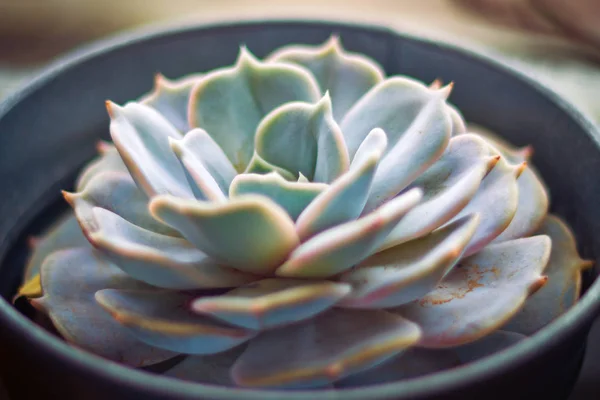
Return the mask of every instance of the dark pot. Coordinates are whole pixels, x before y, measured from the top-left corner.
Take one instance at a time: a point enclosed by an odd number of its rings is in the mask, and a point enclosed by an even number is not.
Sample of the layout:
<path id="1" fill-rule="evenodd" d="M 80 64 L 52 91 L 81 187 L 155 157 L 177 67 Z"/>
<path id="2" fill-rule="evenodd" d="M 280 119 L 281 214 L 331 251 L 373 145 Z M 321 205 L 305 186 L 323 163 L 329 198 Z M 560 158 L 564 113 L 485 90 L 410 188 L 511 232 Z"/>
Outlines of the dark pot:
<path id="1" fill-rule="evenodd" d="M 43 392 L 45 398 L 76 399 L 253 399 L 257 400 L 308 399 L 482 399 L 566 398 L 578 374 L 589 327 L 600 309 L 600 282 L 593 283 L 597 270 L 586 275 L 586 295 L 564 316 L 532 338 L 504 352 L 459 369 L 407 381 L 344 392 L 269 392 L 229 389 L 184 383 L 119 366 L 75 349 L 38 327 L 9 303 L 18 286 L 26 253 L 25 238 L 58 215 L 59 188 L 69 187 L 76 171 L 95 154 L 94 146 L 99 137 L 108 137 L 108 119 L 102 103 L 109 98 L 119 103 L 138 97 L 151 87 L 154 73 L 160 71 L 172 78 L 233 63 L 240 43 L 245 43 L 258 57 L 290 42 L 321 43 L 332 33 L 340 34 L 346 48 L 369 55 L 380 62 L 390 74 L 407 74 L 427 82 L 437 78 L 457 83 L 451 100 L 463 111 L 467 119 L 500 132 L 516 145 L 531 144 L 536 148 L 534 162 L 551 188 L 553 211 L 567 219 L 576 232 L 583 256 L 593 259 L 600 253 L 600 180 L 594 176 L 600 169 L 600 145 L 595 127 L 560 97 L 499 63 L 455 48 L 400 35 L 387 29 L 322 22 L 253 22 L 184 28 L 118 37 L 75 52 L 60 61 L 0 106 L 0 206 L 0 336 L 0 366 L 5 382 L 14 398 L 30 399 Z"/>

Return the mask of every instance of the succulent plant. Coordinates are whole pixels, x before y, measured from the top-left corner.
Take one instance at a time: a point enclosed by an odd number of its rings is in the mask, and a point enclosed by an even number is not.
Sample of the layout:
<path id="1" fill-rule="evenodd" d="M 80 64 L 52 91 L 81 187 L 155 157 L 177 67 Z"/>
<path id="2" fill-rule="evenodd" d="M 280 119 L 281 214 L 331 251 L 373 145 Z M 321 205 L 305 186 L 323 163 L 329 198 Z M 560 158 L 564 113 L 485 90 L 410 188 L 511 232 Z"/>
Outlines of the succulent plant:
<path id="1" fill-rule="evenodd" d="M 59 333 L 74 345 L 123 364 L 142 368 L 184 354 L 188 357 L 165 374 L 201 382 L 267 388 L 344 387 L 397 379 L 447 368 L 482 357 L 536 332 L 570 307 L 580 295 L 581 270 L 591 263 L 580 258 L 570 229 L 557 217 L 548 214 L 548 193 L 537 172 L 525 163 L 532 150 L 513 146 L 481 128 L 467 126 L 459 111 L 447 101 L 453 87 L 436 81 L 429 86 L 405 76 L 386 77 L 380 65 L 363 55 L 347 52 L 336 37 L 319 46 L 289 45 L 260 61 L 242 46 L 235 65 L 172 81 L 158 75 L 153 93 L 122 106 L 107 101 L 113 143 L 100 143 L 100 156 L 80 173 L 74 193 L 63 192 L 73 210 L 43 237 L 32 241 L 34 248 L 20 293 L 49 316 Z"/>

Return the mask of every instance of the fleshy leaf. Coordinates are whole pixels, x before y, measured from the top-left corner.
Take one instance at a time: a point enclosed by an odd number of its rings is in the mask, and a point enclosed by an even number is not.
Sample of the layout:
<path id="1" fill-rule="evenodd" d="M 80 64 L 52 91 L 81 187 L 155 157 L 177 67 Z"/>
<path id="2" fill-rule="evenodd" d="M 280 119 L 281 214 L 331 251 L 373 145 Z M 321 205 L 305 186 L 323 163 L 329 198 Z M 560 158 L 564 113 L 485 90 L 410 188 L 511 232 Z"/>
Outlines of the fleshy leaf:
<path id="1" fill-rule="evenodd" d="M 253 332 L 223 324 L 213 319 L 195 314 L 189 310 L 189 304 L 193 299 L 193 295 L 182 292 L 162 291 L 158 292 L 154 291 L 104 289 L 97 292 L 95 296 L 96 300 L 114 319 L 127 328 L 140 340 L 153 346 L 186 354 L 215 354 L 232 348 L 246 341 L 254 336 Z"/>
<path id="2" fill-rule="evenodd" d="M 381 310 L 354 310 L 334 309 L 306 322 L 263 332 L 250 342 L 246 350 L 233 366 L 232 373 L 235 382 L 240 386 L 261 387 L 309 387 L 323 385 L 378 364 L 411 346 L 419 340 L 420 332 L 418 326 L 400 317 Z"/>
<path id="3" fill-rule="evenodd" d="M 174 353 L 149 346 L 139 341 L 126 329 L 104 312 L 94 299 L 94 293 L 98 290 L 108 288 L 130 289 L 151 287 L 135 280 L 104 260 L 91 248 L 75 248 L 55 252 L 47 258 L 42 267 L 41 274 L 44 296 L 38 299 L 32 300 L 34 306 L 47 312 L 55 327 L 66 340 L 80 347 L 103 357 L 129 365 L 139 367 L 160 362 L 175 356 Z"/>
<path id="4" fill-rule="evenodd" d="M 288 181 L 283 178 L 277 173 L 273 172 L 265 175 L 253 174 L 239 174 L 233 181 L 229 189 L 229 196 L 233 198 L 250 194 L 262 195 L 268 197 L 284 209 L 288 213 L 292 220 L 296 220 L 302 211 L 321 193 L 329 186 L 325 184 L 305 181 Z"/>
<path id="5" fill-rule="evenodd" d="M 476 193 L 485 175 L 495 166 L 500 157 L 490 157 L 488 145 L 480 138 L 474 135 L 461 135 L 450 140 L 448 148 L 442 157 L 409 186 L 409 188 L 420 187 L 424 194 L 422 202 L 409 212 L 398 224 L 386 239 L 381 249 L 386 249 L 424 235 L 443 225 L 462 210 Z"/>
<path id="6" fill-rule="evenodd" d="M 17 298 L 23 296 L 27 298 L 36 298 L 42 296 L 43 292 L 41 285 L 41 277 L 39 273 L 24 282 L 19 288 L 16 296 L 14 297 Z"/>
<path id="7" fill-rule="evenodd" d="M 196 199 L 206 201 L 226 201 L 226 196 L 219 184 L 203 162 L 192 152 L 177 141 L 169 139 L 170 145 L 180 162 L 188 184 L 192 191 Z"/>
<path id="8" fill-rule="evenodd" d="M 525 165 L 512 166 L 501 158 L 490 172 L 483 180 L 478 190 L 470 201 L 451 221 L 473 213 L 479 213 L 481 217 L 480 223 L 472 240 L 465 252 L 465 256 L 471 255 L 483 248 L 507 228 L 517 211 L 519 194 L 518 190 L 517 179 L 524 169 Z"/>
<path id="9" fill-rule="evenodd" d="M 459 366 L 460 362 L 456 354 L 450 350 L 436 350 L 417 348 L 411 348 L 397 356 L 390 359 L 373 368 L 367 370 L 347 377 L 335 383 L 335 387 L 341 389 L 356 388 L 360 388 L 371 385 L 397 382 L 400 380 L 413 378 L 453 368 Z"/>
<path id="10" fill-rule="evenodd" d="M 87 233 L 90 242 L 120 268 L 132 277 L 158 287 L 173 289 L 195 289 L 224 288 L 233 287 L 257 280 L 257 276 L 249 274 L 230 268 L 215 261 L 192 245 L 185 239 L 172 237 L 155 233 L 132 224 L 119 216 L 104 209 L 96 208 L 92 212 L 96 229 Z"/>
<path id="11" fill-rule="evenodd" d="M 466 130 L 470 133 L 477 134 L 485 139 L 503 156 L 511 163 L 518 164 L 528 161 L 533 153 L 533 148 L 529 146 L 522 147 L 520 148 L 513 145 L 498 135 L 492 132 L 488 129 L 473 123 L 469 123 Z"/>
<path id="12" fill-rule="evenodd" d="M 301 173 L 300 172 L 298 177 L 297 182 L 301 183 L 305 183 L 309 182 L 308 178 L 307 178 Z"/>
<path id="13" fill-rule="evenodd" d="M 198 313 L 207 314 L 231 324 L 245 328 L 256 330 L 264 330 L 310 318 L 330 308 L 351 291 L 350 284 L 324 281 L 312 281 L 293 279 L 265 279 L 232 290 L 224 295 L 197 299 L 192 305 L 192 309 Z"/>
<path id="14" fill-rule="evenodd" d="M 371 89 L 352 107 L 342 121 L 341 126 L 347 144 L 350 157 L 354 156 L 367 134 L 374 128 L 380 128 L 385 131 L 388 141 L 387 153 L 380 162 L 365 210 L 370 211 L 397 194 L 435 162 L 443 153 L 450 138 L 452 124 L 445 100 L 451 91 L 451 85 L 437 90 L 430 89 L 418 81 L 402 77 L 394 77 L 386 80 Z"/>
<path id="15" fill-rule="evenodd" d="M 448 103 L 446 107 L 451 119 L 452 123 L 452 136 L 460 135 L 467 132 L 466 122 L 460 110 L 453 105 Z M 430 89 L 437 90 L 441 89 L 443 87 L 443 83 L 440 79 L 436 79 L 429 86 Z"/>
<path id="16" fill-rule="evenodd" d="M 452 136 L 463 134 L 467 132 L 467 129 L 465 121 L 462 115 L 458 109 L 454 106 L 450 104 L 447 105 L 447 110 L 450 115 L 452 123 Z"/>
<path id="17" fill-rule="evenodd" d="M 140 99 L 141 103 L 153 108 L 162 114 L 175 128 L 184 133 L 189 130 L 187 115 L 190 93 L 195 84 L 201 79 L 202 75 L 198 74 L 187 76 L 185 78 L 171 81 L 159 73 L 155 77 L 154 91 Z"/>
<path id="18" fill-rule="evenodd" d="M 581 271 L 592 266 L 592 261 L 581 259 L 577 250 L 575 238 L 566 223 L 556 216 L 548 215 L 537 233 L 547 235 L 552 239 L 552 249 L 547 268 L 544 272 L 548 277 L 548 283 L 528 300 L 525 305 L 503 329 L 518 332 L 529 336 L 542 328 L 569 309 L 579 298 L 581 290 Z"/>
<path id="19" fill-rule="evenodd" d="M 492 332 L 507 322 L 524 304 L 528 296 L 542 287 L 547 282 L 547 277 L 541 275 L 549 259 L 551 244 L 549 236 L 541 235 L 527 238 L 518 239 L 488 246 L 476 254 L 461 261 L 442 281 L 437 288 L 419 300 L 394 309 L 401 315 L 419 325 L 424 333 L 419 346 L 434 348 L 457 346 L 474 341 Z"/>
<path id="20" fill-rule="evenodd" d="M 157 218 L 174 227 L 188 240 L 206 254 L 241 271 L 260 274 L 272 272 L 299 243 L 293 222 L 284 210 L 271 200 L 263 196 L 253 195 L 247 195 L 234 198 L 224 203 L 211 203 L 182 199 L 171 196 L 158 196 L 150 202 L 151 213 Z"/>
<path id="21" fill-rule="evenodd" d="M 360 216 L 366 202 L 369 191 L 377 166 L 378 162 L 385 147 L 385 132 L 375 129 L 367 137 L 357 159 L 353 161 L 350 171 L 340 177 L 310 203 L 300 215 L 296 223 L 298 234 L 303 240 L 327 229 L 348 221 L 353 220 Z"/>
<path id="22" fill-rule="evenodd" d="M 538 173 L 531 166 L 527 166 L 522 172 L 517 181 L 519 196 L 517 210 L 510 224 L 493 242 L 497 243 L 503 241 L 514 239 L 531 235 L 542 223 L 547 213 L 549 207 L 548 190 Z M 532 148 L 528 146 L 523 148 L 517 148 L 490 131 L 482 127 L 471 124 L 468 128 L 479 136 L 485 138 L 491 148 L 490 153 L 493 155 L 500 155 L 513 164 L 521 164 L 526 162 L 530 157 L 532 153 Z"/>
<path id="23" fill-rule="evenodd" d="M 150 107 L 136 103 L 129 103 L 123 107 L 107 101 L 107 108 L 111 118 L 110 130 L 113 141 L 131 175 L 139 187 L 150 197 L 162 194 L 170 194 L 180 197 L 189 198 L 193 197 L 191 190 L 187 184 L 184 172 L 170 147 L 169 138 L 179 139 L 182 135 L 159 113 Z"/>
<path id="24" fill-rule="evenodd" d="M 493 243 L 529 236 L 539 228 L 547 214 L 549 206 L 548 192 L 540 177 L 529 165 L 521 174 L 517 180 L 518 190 L 518 204 L 516 212 L 508 227 L 498 236 L 494 239 Z"/>
<path id="25" fill-rule="evenodd" d="M 361 262 L 373 252 L 378 247 L 404 214 L 418 203 L 422 195 L 420 189 L 414 189 L 390 201 L 371 213 L 357 220 L 348 222 L 322 232 L 303 243 L 291 253 L 289 257 L 275 272 L 276 276 L 287 277 L 310 278 L 324 278 L 338 274 Z"/>
<path id="26" fill-rule="evenodd" d="M 219 69 L 208 73 L 194 88 L 191 94 L 188 114 L 191 127 L 199 127 L 205 129 L 226 154 L 238 172 L 244 171 L 249 163 L 254 151 L 254 139 L 256 129 L 263 117 L 280 105 L 293 101 L 316 102 L 320 96 L 318 86 L 313 77 L 304 69 L 293 65 L 281 63 L 266 63 L 255 58 L 246 48 L 242 47 L 235 66 Z"/>
<path id="27" fill-rule="evenodd" d="M 347 52 L 342 48 L 338 37 L 333 36 L 321 46 L 293 45 L 280 48 L 266 59 L 272 62 L 288 62 L 300 65 L 308 69 L 316 79 L 323 93 L 330 91 L 332 99 L 335 120 L 341 120 L 354 103 L 359 99 L 372 87 L 384 79 L 384 73 L 381 67 L 372 60 L 360 54 Z"/>
<path id="28" fill-rule="evenodd" d="M 277 173 L 285 179 L 291 181 L 296 181 L 296 176 L 292 173 L 280 167 L 274 165 L 270 163 L 265 160 L 258 154 L 255 151 L 253 156 L 244 172 L 246 174 L 267 174 L 275 172 Z M 303 176 L 301 172 L 299 176 Z M 298 176 L 298 181 L 300 178 Z"/>
<path id="29" fill-rule="evenodd" d="M 125 172 L 109 172 L 97 173 L 88 183 L 81 192 L 75 193 L 63 192 L 64 197 L 73 207 L 76 217 L 83 229 L 88 231 L 96 229 L 92 209 L 97 207 L 109 210 L 130 222 L 140 227 L 157 233 L 174 236 L 178 236 L 177 231 L 155 220 L 148 211 L 148 197 L 137 186 L 129 174 Z"/>
<path id="30" fill-rule="evenodd" d="M 513 345 L 526 338 L 526 336 L 515 332 L 499 330 L 476 341 L 453 349 L 463 364 L 464 363 L 469 363 L 501 351 Z"/>
<path id="31" fill-rule="evenodd" d="M 116 148 L 111 144 L 102 141 L 98 143 L 98 148 L 100 155 L 90 162 L 79 175 L 75 184 L 76 191 L 82 191 L 88 182 L 97 174 L 110 171 L 117 172 L 128 172 L 127 168 L 123 162 L 119 153 Z"/>
<path id="32" fill-rule="evenodd" d="M 230 370 L 233 364 L 245 349 L 245 345 L 240 345 L 230 350 L 216 354 L 205 355 L 189 356 L 172 368 L 166 371 L 163 375 L 169 377 L 199 383 L 216 385 L 230 387 L 234 387 L 235 385 L 231 378 Z"/>
<path id="33" fill-rule="evenodd" d="M 257 129 L 255 140 L 255 150 L 263 159 L 288 171 L 301 173 L 311 181 L 329 183 L 348 170 L 349 162 L 348 154 L 340 128 L 333 118 L 331 110 L 331 101 L 328 93 L 316 104 L 297 102 L 287 103 L 275 109 L 263 118 Z"/>
<path id="34" fill-rule="evenodd" d="M 201 129 L 194 129 L 186 134 L 184 138 L 178 141 L 171 139 L 171 146 L 185 169 L 192 171 L 196 165 L 206 170 L 214 180 L 222 193 L 227 193 L 232 180 L 237 174 L 235 169 L 223 151 L 218 145 L 210 136 L 210 135 Z"/>
<path id="35" fill-rule="evenodd" d="M 25 280 L 29 280 L 39 273 L 40 268 L 46 257 L 55 251 L 64 249 L 90 246 L 82 232 L 77 220 L 71 211 L 57 219 L 53 226 L 41 236 L 39 238 L 35 237 L 30 237 L 30 246 L 33 250 L 25 268 Z"/>
<path id="36" fill-rule="evenodd" d="M 444 275 L 458 262 L 475 231 L 479 220 L 479 215 L 473 215 L 459 220 L 426 236 L 408 242 L 376 254 L 366 260 L 357 268 L 342 275 L 340 281 L 352 284 L 353 288 L 352 292 L 342 300 L 339 306 L 357 308 L 386 308 L 398 306 L 420 298 L 435 288 Z"/>
<path id="37" fill-rule="evenodd" d="M 381 158 L 387 146 L 387 136 L 383 130 L 379 128 L 375 128 L 368 134 L 360 145 L 353 158 L 350 165 L 350 171 L 361 168 L 375 153 L 379 159 Z"/>

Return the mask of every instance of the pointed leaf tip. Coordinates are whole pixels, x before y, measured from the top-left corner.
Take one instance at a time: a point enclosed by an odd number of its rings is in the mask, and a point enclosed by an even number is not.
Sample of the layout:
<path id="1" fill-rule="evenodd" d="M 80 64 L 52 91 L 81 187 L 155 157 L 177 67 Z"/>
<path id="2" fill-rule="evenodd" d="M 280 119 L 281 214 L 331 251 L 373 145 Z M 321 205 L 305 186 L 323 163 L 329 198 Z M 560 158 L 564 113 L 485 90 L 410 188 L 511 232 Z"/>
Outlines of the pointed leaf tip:
<path id="1" fill-rule="evenodd" d="M 515 177 L 518 179 L 527 167 L 528 163 L 525 161 L 515 167 Z"/>
<path id="2" fill-rule="evenodd" d="M 66 202 L 72 207 L 74 206 L 75 200 L 77 196 L 77 194 L 76 193 L 72 193 L 64 190 L 61 190 L 61 193 Z"/>
<path id="3" fill-rule="evenodd" d="M 27 239 L 27 244 L 28 248 L 32 250 L 34 249 L 40 244 L 41 240 L 40 238 L 33 236 L 29 236 Z"/>
<path id="4" fill-rule="evenodd" d="M 582 271 L 587 270 L 591 268 L 595 265 L 595 261 L 590 259 L 582 260 L 582 261 L 580 265 L 580 271 Z"/>
<path id="5" fill-rule="evenodd" d="M 434 90 L 438 90 L 442 88 L 443 82 L 440 78 L 436 78 L 430 85 L 430 89 Z"/>
<path id="6" fill-rule="evenodd" d="M 543 287 L 545 286 L 548 281 L 548 276 L 541 276 L 538 278 L 530 285 L 529 290 L 529 295 L 533 295 L 534 294 Z"/>
<path id="7" fill-rule="evenodd" d="M 154 83 L 155 89 L 159 89 L 160 87 L 164 86 L 166 82 L 166 78 L 165 77 L 162 73 L 158 72 L 154 74 Z"/>
<path id="8" fill-rule="evenodd" d="M 236 65 L 243 66 L 250 66 L 257 63 L 257 59 L 251 52 L 245 44 L 241 45 L 239 50 L 238 57 L 237 62 L 236 60 Z"/>
<path id="9" fill-rule="evenodd" d="M 106 100 L 105 103 L 106 108 L 108 113 L 111 118 L 114 118 L 116 113 L 122 108 L 122 107 L 115 103 L 110 100 Z"/>
<path id="10" fill-rule="evenodd" d="M 113 146 L 107 142 L 106 142 L 102 140 L 97 142 L 96 147 L 97 152 L 101 155 L 105 155 L 106 154 L 113 149 Z"/>
<path id="11" fill-rule="evenodd" d="M 454 86 L 454 82 L 450 82 L 448 85 L 444 86 L 437 90 L 443 98 L 446 99 L 449 97 L 452 91 Z"/>
<path id="12" fill-rule="evenodd" d="M 530 297 L 523 308 L 503 329 L 530 336 L 569 310 L 577 301 L 581 293 L 582 283 L 581 266 L 589 266 L 591 262 L 582 260 L 577 249 L 576 239 L 566 222 L 554 215 L 549 213 L 545 218 L 542 224 L 535 233 L 549 236 L 552 244 L 549 262 L 542 272 L 549 278 L 546 284 Z"/>
<path id="13" fill-rule="evenodd" d="M 339 36 L 340 35 L 334 34 L 329 37 L 329 38 L 325 43 L 323 47 L 327 49 L 335 50 L 339 51 L 342 50 L 341 40 Z"/>

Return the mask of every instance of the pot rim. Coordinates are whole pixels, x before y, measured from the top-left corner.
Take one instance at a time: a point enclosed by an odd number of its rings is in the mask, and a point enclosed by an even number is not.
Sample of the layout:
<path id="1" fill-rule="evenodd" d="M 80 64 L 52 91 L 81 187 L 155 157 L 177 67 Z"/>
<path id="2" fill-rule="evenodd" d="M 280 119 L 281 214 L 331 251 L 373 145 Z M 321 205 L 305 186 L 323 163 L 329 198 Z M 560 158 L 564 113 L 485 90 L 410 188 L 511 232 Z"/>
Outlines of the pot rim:
<path id="1" fill-rule="evenodd" d="M 424 376 L 391 383 L 349 390 L 317 390 L 291 391 L 230 388 L 182 381 L 138 370 L 115 363 L 74 347 L 47 332 L 28 319 L 0 296 L 0 325 L 15 331 L 37 351 L 43 351 L 57 360 L 73 364 L 78 368 L 103 379 L 141 391 L 150 390 L 157 394 L 194 398 L 205 396 L 218 400 L 229 400 L 242 398 L 250 400 L 305 400 L 318 398 L 325 400 L 338 399 L 341 392 L 346 400 L 406 398 L 444 393 L 472 385 L 494 376 L 500 375 L 535 358 L 541 348 L 555 348 L 585 324 L 590 324 L 600 312 L 600 279 L 595 279 L 581 299 L 567 312 L 529 338 L 516 344 L 505 350 L 468 365 Z M 0 118 L 4 117 L 24 99 L 42 89 L 45 85 L 79 63 L 110 52 L 193 31 L 204 31 L 251 27 L 259 25 L 265 30 L 270 26 L 286 25 L 340 28 L 366 31 L 401 37 L 410 42 L 432 46 L 443 52 L 449 52 L 507 74 L 529 86 L 560 108 L 576 122 L 591 137 L 600 153 L 600 135 L 594 123 L 566 99 L 521 71 L 498 59 L 482 52 L 447 42 L 414 36 L 387 26 L 383 27 L 368 23 L 344 22 L 330 19 L 274 18 L 237 21 L 225 20 L 201 24 L 163 25 L 131 30 L 76 48 L 46 67 L 32 79 L 19 87 L 0 104 Z M 6 256 L 6 251 L 14 244 L 12 238 L 2 238 L 0 249 L 0 260 Z"/>

